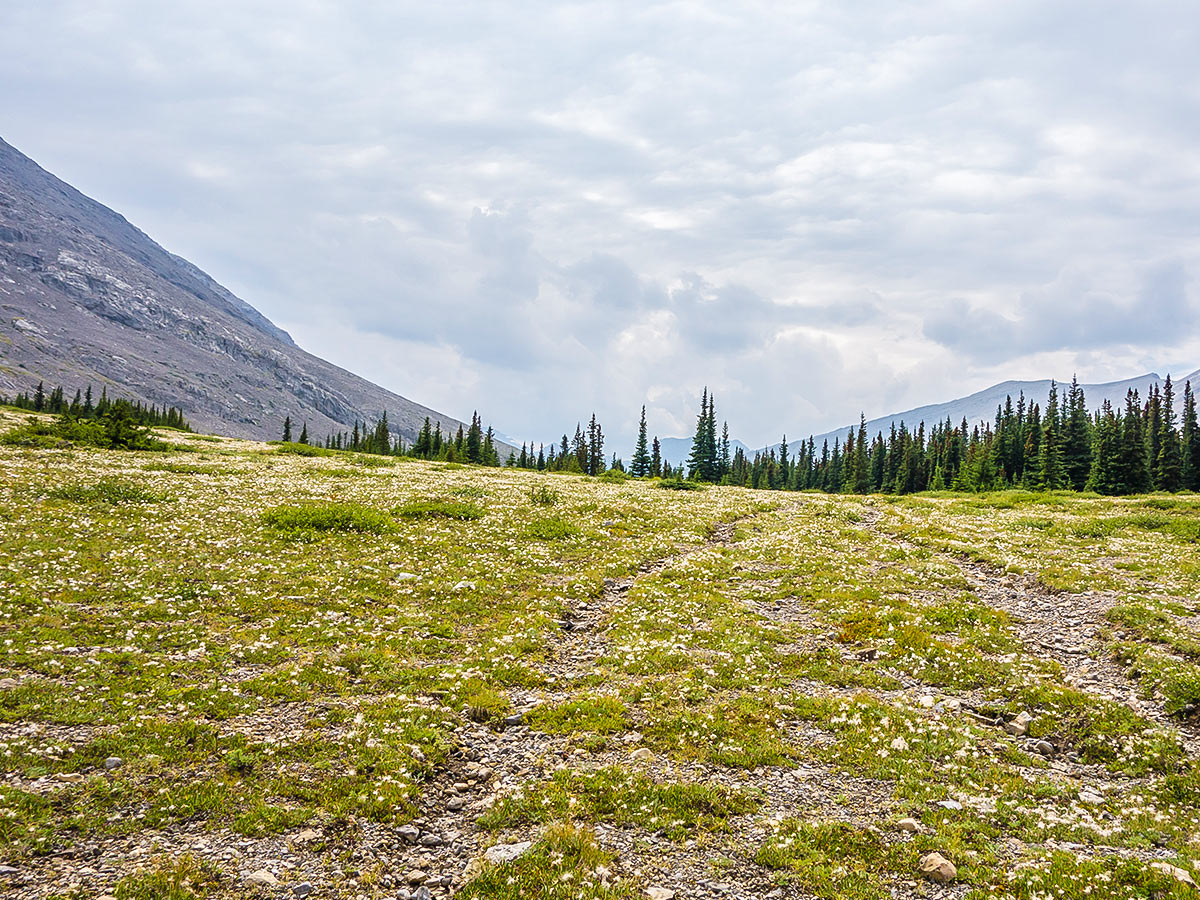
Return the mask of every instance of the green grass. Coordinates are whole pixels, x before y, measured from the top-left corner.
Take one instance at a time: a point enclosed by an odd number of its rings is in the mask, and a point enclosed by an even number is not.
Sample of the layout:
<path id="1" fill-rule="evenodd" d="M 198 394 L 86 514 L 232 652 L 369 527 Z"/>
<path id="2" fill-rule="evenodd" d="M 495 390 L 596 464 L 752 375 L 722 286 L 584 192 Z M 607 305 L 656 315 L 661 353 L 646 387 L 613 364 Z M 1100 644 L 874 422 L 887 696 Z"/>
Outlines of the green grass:
<path id="1" fill-rule="evenodd" d="M 583 773 L 558 772 L 550 781 L 504 798 L 479 820 L 480 827 L 491 830 L 541 824 L 569 818 L 578 821 L 607 823 L 623 827 L 636 827 L 659 833 L 679 842 L 700 831 L 726 830 L 731 817 L 752 811 L 758 804 L 753 798 L 714 784 L 680 783 L 659 784 L 646 777 L 613 767 Z"/>
<path id="2" fill-rule="evenodd" d="M 490 900 L 590 900 L 594 898 L 635 898 L 639 893 L 627 882 L 606 879 L 603 873 L 615 868 L 615 856 L 600 849 L 590 832 L 566 825 L 550 828 L 531 850 L 510 863 L 488 868 L 455 895 L 463 900 L 474 900 L 478 898 Z"/>

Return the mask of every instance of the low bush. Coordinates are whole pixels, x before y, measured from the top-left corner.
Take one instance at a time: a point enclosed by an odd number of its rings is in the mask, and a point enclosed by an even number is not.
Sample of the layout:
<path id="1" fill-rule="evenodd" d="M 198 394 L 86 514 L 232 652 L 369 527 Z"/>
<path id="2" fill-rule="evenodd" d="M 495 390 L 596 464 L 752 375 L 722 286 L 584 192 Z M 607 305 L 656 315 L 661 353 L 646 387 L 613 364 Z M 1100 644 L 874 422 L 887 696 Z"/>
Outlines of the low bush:
<path id="1" fill-rule="evenodd" d="M 399 517 L 409 519 L 446 518 L 461 520 L 475 520 L 483 517 L 484 510 L 473 504 L 461 501 L 442 499 L 411 501 L 394 508 L 394 514 Z"/>
<path id="2" fill-rule="evenodd" d="M 268 526 L 283 532 L 353 532 L 382 534 L 393 530 L 396 524 L 386 513 L 371 507 L 355 503 L 331 503 L 321 504 L 309 504 L 280 506 L 262 513 L 262 521 Z"/>

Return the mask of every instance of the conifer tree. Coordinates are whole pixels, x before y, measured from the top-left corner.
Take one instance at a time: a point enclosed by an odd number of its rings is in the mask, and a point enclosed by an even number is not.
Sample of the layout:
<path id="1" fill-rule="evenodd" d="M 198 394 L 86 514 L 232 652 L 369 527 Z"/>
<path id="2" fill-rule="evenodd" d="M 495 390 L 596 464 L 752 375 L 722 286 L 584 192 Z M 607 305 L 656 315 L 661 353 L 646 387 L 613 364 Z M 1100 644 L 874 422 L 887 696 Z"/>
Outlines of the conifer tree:
<path id="1" fill-rule="evenodd" d="M 283 424 L 282 441 L 290 443 L 292 440 L 292 425 L 290 415 L 287 415 Z"/>
<path id="2" fill-rule="evenodd" d="M 1197 407 L 1195 395 L 1189 380 L 1185 385 L 1183 416 L 1181 431 L 1181 480 L 1184 488 L 1193 491 L 1200 491 L 1200 422 L 1197 417 Z"/>
<path id="3" fill-rule="evenodd" d="M 466 458 L 471 462 L 477 464 L 482 461 L 482 432 L 481 419 L 476 410 L 472 416 L 472 421 L 466 437 L 465 448 Z"/>
<path id="4" fill-rule="evenodd" d="M 655 477 L 661 477 L 663 474 L 663 464 L 661 452 L 661 445 L 657 434 L 653 439 L 652 443 L 651 464 L 651 474 Z"/>
<path id="5" fill-rule="evenodd" d="M 727 422 L 723 422 L 718 459 L 717 475 L 719 480 L 724 479 L 730 472 L 731 464 L 729 431 Z"/>
<path id="6" fill-rule="evenodd" d="M 1093 443 L 1092 464 L 1087 487 L 1095 492 L 1108 495 L 1121 494 L 1125 489 L 1122 473 L 1122 460 L 1123 424 L 1114 412 L 1111 404 L 1108 400 L 1104 400 L 1093 431 Z"/>
<path id="7" fill-rule="evenodd" d="M 1142 411 L 1137 390 L 1130 389 L 1127 393 L 1125 409 L 1122 419 L 1122 434 L 1120 460 L 1116 482 L 1122 487 L 1117 493 L 1123 494 L 1143 493 L 1151 489 L 1150 469 L 1148 465 Z"/>
<path id="8" fill-rule="evenodd" d="M 855 493 L 864 494 L 870 490 L 871 472 L 869 464 L 866 435 L 865 413 L 860 413 L 860 423 L 855 443 L 854 458 L 854 474 L 852 489 Z"/>
<path id="9" fill-rule="evenodd" d="M 1158 453 L 1155 462 L 1155 481 L 1157 489 L 1170 492 L 1178 491 L 1182 486 L 1182 451 L 1179 434 L 1176 428 L 1176 418 L 1174 410 L 1174 388 L 1169 374 L 1163 387 L 1160 403 Z"/>
<path id="10" fill-rule="evenodd" d="M 1043 490 L 1058 490 L 1065 486 L 1065 473 L 1061 455 L 1060 440 L 1060 424 L 1057 384 L 1052 381 L 1046 410 L 1042 425 L 1042 431 L 1038 459 L 1039 485 Z"/>
<path id="11" fill-rule="evenodd" d="M 630 465 L 630 473 L 636 477 L 645 477 L 650 474 L 652 463 L 648 448 L 646 413 L 644 404 L 642 408 L 637 441 Z"/>
<path id="12" fill-rule="evenodd" d="M 1092 450 L 1091 418 L 1088 413 L 1084 393 L 1078 383 L 1077 379 L 1074 375 L 1066 398 L 1065 423 L 1062 438 L 1062 457 L 1064 474 L 1069 486 L 1076 490 L 1084 490 L 1090 475 Z"/>
<path id="13" fill-rule="evenodd" d="M 308 438 L 307 425 L 306 420 L 302 425 L 302 430 L 299 437 L 298 442 L 301 444 L 308 444 L 309 440 Z"/>

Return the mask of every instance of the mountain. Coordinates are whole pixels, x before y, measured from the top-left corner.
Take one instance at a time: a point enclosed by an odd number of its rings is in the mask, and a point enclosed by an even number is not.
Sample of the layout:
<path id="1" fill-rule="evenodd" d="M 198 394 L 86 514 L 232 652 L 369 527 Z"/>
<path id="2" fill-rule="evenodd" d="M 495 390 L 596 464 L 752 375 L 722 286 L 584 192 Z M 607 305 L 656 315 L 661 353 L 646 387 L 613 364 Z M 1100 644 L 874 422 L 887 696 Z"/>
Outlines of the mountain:
<path id="1" fill-rule="evenodd" d="M 178 406 L 195 427 L 250 439 L 278 438 L 284 417 L 290 415 L 298 429 L 305 421 L 313 438 L 352 428 L 355 420 L 372 422 L 386 410 L 392 431 L 411 443 L 427 416 L 452 434 L 462 423 L 383 388 L 300 349 L 285 332 L 188 261 L 171 254 L 116 213 L 55 177 L 0 139 L 0 394 L 32 390 L 41 379 L 49 386 L 62 384 L 69 393 L 88 384 L 152 404 Z"/>

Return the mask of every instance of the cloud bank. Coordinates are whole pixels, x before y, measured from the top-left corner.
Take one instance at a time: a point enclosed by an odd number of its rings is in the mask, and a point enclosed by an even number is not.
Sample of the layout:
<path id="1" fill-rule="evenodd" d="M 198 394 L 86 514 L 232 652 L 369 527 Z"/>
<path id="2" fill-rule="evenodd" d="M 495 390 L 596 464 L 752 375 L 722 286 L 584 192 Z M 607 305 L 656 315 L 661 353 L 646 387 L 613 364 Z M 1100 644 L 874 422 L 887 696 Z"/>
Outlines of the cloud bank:
<path id="1" fill-rule="evenodd" d="M 517 438 L 549 439 L 595 409 L 612 434 L 631 435 L 643 402 L 659 434 L 690 434 L 700 386 L 710 385 L 734 433 L 755 445 L 857 419 L 956 396 L 1005 378 L 1070 376 L 1092 381 L 1200 364 L 1195 272 L 1200 271 L 1200 91 L 1200 22 L 1187 2 L 1137 7 L 1077 2 L 767 3 L 642 2 L 396 3 L 49 0 L 8 11 L 0 37 L 2 136 L 60 176 L 121 212 L 170 249 L 193 260 L 320 354 L 402 393 L 461 417 L 475 408 Z"/>

